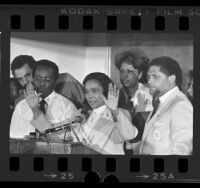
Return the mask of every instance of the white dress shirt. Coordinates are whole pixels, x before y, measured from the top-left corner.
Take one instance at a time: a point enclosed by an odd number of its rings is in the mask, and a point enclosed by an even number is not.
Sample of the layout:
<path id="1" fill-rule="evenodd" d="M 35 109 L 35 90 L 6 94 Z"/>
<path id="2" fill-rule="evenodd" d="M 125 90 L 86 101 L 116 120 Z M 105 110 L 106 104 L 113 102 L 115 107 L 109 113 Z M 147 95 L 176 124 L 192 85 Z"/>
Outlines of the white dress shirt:
<path id="1" fill-rule="evenodd" d="M 175 91 L 180 89 L 176 86 L 177 87 L 175 87 L 167 92 L 163 95 L 160 97 L 159 96 L 160 104 L 162 104 L 170 97 L 172 93 L 177 92 Z"/>
<path id="2" fill-rule="evenodd" d="M 24 138 L 25 136 L 30 134 L 30 132 L 34 132 L 35 128 L 31 123 L 33 120 L 33 114 L 31 109 L 26 101 L 26 99 L 24 99 L 18 103 L 13 113 L 10 128 L 10 138 Z M 72 116 L 77 112 L 77 110 L 75 106 L 71 101 L 59 94 L 54 91 L 49 95 L 49 96 L 45 98 L 46 104 L 47 102 L 46 117 L 50 123 L 57 123 L 71 117 Z"/>

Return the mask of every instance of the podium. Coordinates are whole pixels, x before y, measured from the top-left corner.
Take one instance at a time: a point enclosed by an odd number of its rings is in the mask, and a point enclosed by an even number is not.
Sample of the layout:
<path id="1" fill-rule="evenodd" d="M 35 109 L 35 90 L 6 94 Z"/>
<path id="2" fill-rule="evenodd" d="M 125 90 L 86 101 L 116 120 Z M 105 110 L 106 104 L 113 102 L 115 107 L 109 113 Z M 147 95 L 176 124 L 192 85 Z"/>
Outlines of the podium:
<path id="1" fill-rule="evenodd" d="M 32 140 L 14 139 L 10 139 L 10 153 L 13 154 L 81 154 L 102 154 L 95 150 L 85 145 L 84 145 L 80 142 L 64 143 L 66 142 L 49 142 L 41 140 Z"/>

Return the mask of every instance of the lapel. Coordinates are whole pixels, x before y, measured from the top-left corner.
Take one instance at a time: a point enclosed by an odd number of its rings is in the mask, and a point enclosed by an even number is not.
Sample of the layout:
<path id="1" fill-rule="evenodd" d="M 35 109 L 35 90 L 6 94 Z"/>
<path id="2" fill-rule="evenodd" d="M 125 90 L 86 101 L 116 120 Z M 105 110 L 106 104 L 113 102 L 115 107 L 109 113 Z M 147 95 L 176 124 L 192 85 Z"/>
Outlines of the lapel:
<path id="1" fill-rule="evenodd" d="M 149 131 L 152 126 L 152 124 L 154 124 L 162 113 L 163 115 L 165 111 L 173 104 L 177 97 L 178 94 L 179 96 L 180 90 L 178 89 L 174 91 L 173 90 L 173 94 L 172 92 L 169 97 L 161 104 L 160 105 L 157 110 L 157 111 L 151 119 L 150 118 L 153 111 L 150 113 L 147 119 L 145 126 L 144 135 L 143 133 L 143 138 L 146 138 L 148 135 Z"/>

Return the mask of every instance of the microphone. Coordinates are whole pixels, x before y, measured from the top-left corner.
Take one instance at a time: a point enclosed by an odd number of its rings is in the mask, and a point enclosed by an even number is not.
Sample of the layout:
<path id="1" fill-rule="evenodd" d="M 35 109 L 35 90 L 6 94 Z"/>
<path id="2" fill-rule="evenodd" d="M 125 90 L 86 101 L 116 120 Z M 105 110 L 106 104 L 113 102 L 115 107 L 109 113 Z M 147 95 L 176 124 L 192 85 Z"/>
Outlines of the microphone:
<path id="1" fill-rule="evenodd" d="M 44 134 L 51 134 L 57 132 L 61 130 L 64 130 L 68 128 L 69 127 L 73 129 L 71 126 L 72 124 L 77 123 L 83 123 L 84 119 L 84 117 L 80 115 L 76 116 L 72 119 L 74 120 L 68 121 L 70 122 L 63 125 L 59 125 L 61 126 L 51 128 L 44 131 Z"/>

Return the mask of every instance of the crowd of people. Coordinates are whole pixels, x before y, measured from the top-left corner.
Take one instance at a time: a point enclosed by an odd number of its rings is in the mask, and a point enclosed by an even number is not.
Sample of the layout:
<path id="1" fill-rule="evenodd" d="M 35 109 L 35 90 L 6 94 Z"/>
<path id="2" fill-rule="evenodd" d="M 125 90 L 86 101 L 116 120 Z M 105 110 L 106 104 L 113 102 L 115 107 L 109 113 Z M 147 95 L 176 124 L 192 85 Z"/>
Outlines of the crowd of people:
<path id="1" fill-rule="evenodd" d="M 80 141 L 90 146 L 102 154 L 131 155 L 191 155 L 193 148 L 193 73 L 191 69 L 188 74 L 188 88 L 186 94 L 181 91 L 183 81 L 181 68 L 178 62 L 173 58 L 166 56 L 157 57 L 150 60 L 142 49 L 135 48 L 127 50 L 121 52 L 115 56 L 115 65 L 119 72 L 122 87 L 119 89 L 114 83 L 106 74 L 99 72 L 94 72 L 85 76 L 82 85 L 78 80 L 68 73 L 59 73 L 59 69 L 55 62 L 44 59 L 37 61 L 31 56 L 27 55 L 20 55 L 14 58 L 11 64 L 11 70 L 14 77 L 10 79 L 10 111 L 11 116 L 10 127 L 10 138 L 22 139 L 34 132 L 39 134 L 60 124 L 60 123 L 75 117 L 81 113 L 84 117 L 83 121 L 72 125 L 76 135 L 72 135 L 74 141 Z M 63 134 L 59 137 L 63 139 Z"/>

